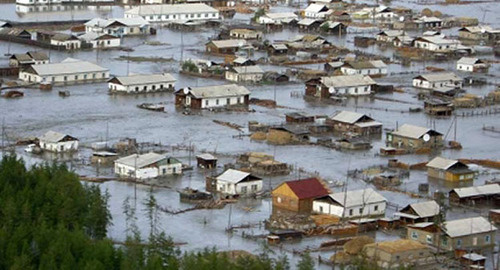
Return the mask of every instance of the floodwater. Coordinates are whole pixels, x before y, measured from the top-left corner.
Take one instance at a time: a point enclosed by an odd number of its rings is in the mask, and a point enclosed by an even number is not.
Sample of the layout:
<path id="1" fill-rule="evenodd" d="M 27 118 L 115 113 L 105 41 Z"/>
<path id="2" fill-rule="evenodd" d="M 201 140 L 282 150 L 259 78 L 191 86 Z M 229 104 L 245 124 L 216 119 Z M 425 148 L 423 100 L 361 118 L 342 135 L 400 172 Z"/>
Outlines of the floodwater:
<path id="1" fill-rule="evenodd" d="M 79 138 L 84 147 L 70 164 L 81 175 L 97 175 L 97 169 L 87 165 L 91 152 L 86 146 L 104 139 L 109 128 L 109 140 L 113 142 L 125 137 L 135 137 L 141 142 L 159 142 L 169 145 L 195 145 L 195 154 L 205 151 L 215 151 L 221 155 L 219 165 L 234 162 L 235 155 L 250 151 L 273 153 L 277 160 L 317 173 L 329 182 L 346 181 L 346 171 L 387 164 L 388 158 L 377 156 L 379 148 L 384 145 L 384 136 L 371 142 L 374 147 L 368 151 L 340 151 L 314 146 L 271 146 L 265 143 L 250 141 L 248 137 L 237 138 L 238 131 L 213 123 L 212 120 L 226 121 L 245 126 L 252 120 L 267 123 L 283 122 L 285 113 L 299 111 L 317 115 L 331 115 L 338 110 L 350 110 L 366 113 L 382 123 L 388 129 L 407 123 L 435 128 L 453 139 L 452 118 L 434 119 L 423 113 L 407 113 L 410 107 L 423 107 L 423 102 L 416 99 L 417 90 L 411 88 L 411 79 L 415 74 L 389 76 L 376 81 L 398 85 L 406 92 L 381 95 L 385 100 L 365 98 L 351 99 L 343 106 L 306 101 L 302 98 L 292 97 L 292 93 L 304 93 L 303 82 L 294 82 L 284 85 L 248 86 L 252 97 L 275 100 L 287 109 L 269 109 L 252 105 L 255 112 L 247 113 L 225 112 L 217 113 L 209 112 L 187 116 L 175 111 L 173 93 L 130 96 L 108 96 L 106 83 L 102 83 L 56 87 L 51 92 L 42 92 L 36 89 L 25 89 L 24 99 L 0 99 L 0 115 L 5 123 L 8 139 L 13 140 L 18 138 L 41 135 L 49 130 L 67 133 Z M 215 28 L 183 33 L 160 27 L 156 36 L 123 38 L 123 45 L 135 49 L 129 53 L 117 50 L 72 52 L 46 51 L 54 63 L 70 57 L 92 61 L 110 69 L 112 75 L 169 72 L 177 79 L 176 88 L 223 84 L 224 81 L 190 77 L 178 74 L 179 60 L 191 58 L 202 58 L 221 62 L 223 58 L 203 55 L 204 43 L 219 32 Z M 272 209 L 270 199 L 252 200 L 248 199 L 220 210 L 199 210 L 177 215 L 161 214 L 160 227 L 177 242 L 187 242 L 181 248 L 185 250 L 194 250 L 213 245 L 222 250 L 242 249 L 257 253 L 261 250 L 261 241 L 249 240 L 241 237 L 242 229 L 229 236 L 224 229 L 230 225 L 256 224 L 269 218 Z M 444 150 L 441 155 L 450 158 L 500 159 L 500 134 L 483 131 L 483 125 L 499 127 L 498 114 L 458 118 L 456 138 L 464 146 L 462 150 Z M 100 186 L 111 194 L 110 207 L 114 223 L 109 229 L 109 237 L 123 241 L 125 228 L 125 218 L 122 212 L 123 201 L 129 196 L 137 206 L 138 224 L 144 236 L 149 229 L 142 205 L 150 190 L 149 186 L 108 181 Z M 216 173 L 196 169 L 181 176 L 164 179 L 160 183 L 171 188 L 156 188 L 152 191 L 161 206 L 176 210 L 190 208 L 190 204 L 180 203 L 176 189 L 187 187 L 203 189 L 205 176 Z M 429 183 L 431 191 L 447 191 L 452 187 L 440 182 L 428 181 L 425 172 L 412 171 L 409 179 L 404 179 L 403 189 L 417 193 L 419 183 Z M 402 68 L 397 65 L 390 65 L 389 72 L 419 72 L 429 65 L 453 69 L 453 63 L 433 63 L 427 62 Z M 157 56 L 174 59 L 168 63 L 132 62 L 118 60 L 119 56 Z M 317 247 L 329 237 L 314 237 L 292 244 L 285 244 L 285 250 Z M 29 13 L 18 17 L 41 21 L 71 16 L 64 11 L 51 13 Z M 391 202 L 401 207 L 417 200 L 399 193 L 383 191 L 383 195 Z M 167 114 L 137 109 L 136 105 L 145 102 L 167 102 Z M 0 52 L 21 53 L 38 48 L 0 42 Z M 288 177 L 263 178 L 265 189 L 273 188 L 283 181 L 301 178 L 296 171 Z M 114 17 L 123 12 L 120 7 L 113 7 L 109 12 L 86 11 L 84 16 Z M 287 30 L 264 36 L 270 40 L 284 40 L 300 33 Z M 343 38 L 327 37 L 333 44 L 353 48 L 353 34 Z M 494 177 L 494 172 L 480 167 L 480 177 L 469 185 L 479 185 Z M 421 155 L 398 156 L 402 162 L 415 163 L 429 160 L 431 156 Z M 13 18 L 15 9 L 11 3 L 0 7 L 1 19 Z M 30 164 L 46 161 L 41 157 L 24 154 L 21 147 L 16 150 Z M 347 182 L 348 190 L 370 186 L 360 180 L 350 178 Z M 483 95 L 492 90 L 493 86 L 466 88 L 471 93 Z M 399 233 L 390 234 L 378 232 L 374 235 L 378 241 L 399 238 Z M 392 50 L 381 50 L 374 46 L 364 50 L 370 53 L 392 56 Z M 478 213 L 449 211 L 448 218 L 474 216 Z M 188 153 L 180 151 L 170 154 L 189 164 Z M 244 232 L 257 235 L 265 233 L 263 227 L 256 226 Z M 58 97 L 58 90 L 69 90 L 72 95 L 67 98 Z M 112 175 L 111 168 L 100 168 L 99 175 Z M 236 14 L 235 20 L 248 21 L 249 15 Z M 153 46 L 145 44 L 145 40 L 161 42 L 165 45 Z M 489 74 L 498 74 L 499 65 L 493 65 Z M 1 53 L 0 63 L 7 66 L 8 58 Z M 498 83 L 498 76 L 488 77 L 491 83 Z M 283 68 L 263 66 L 264 70 L 279 70 Z M 284 250 L 294 262 L 299 258 Z M 323 258 L 329 257 L 333 252 L 321 252 Z M 386 216 L 391 216 L 395 209 L 389 208 Z M 284 11 L 290 7 L 278 7 Z M 407 102 L 387 101 L 391 99 Z M 332 186 L 333 191 L 341 190 Z M 217 173 L 223 172 L 220 166 Z"/>

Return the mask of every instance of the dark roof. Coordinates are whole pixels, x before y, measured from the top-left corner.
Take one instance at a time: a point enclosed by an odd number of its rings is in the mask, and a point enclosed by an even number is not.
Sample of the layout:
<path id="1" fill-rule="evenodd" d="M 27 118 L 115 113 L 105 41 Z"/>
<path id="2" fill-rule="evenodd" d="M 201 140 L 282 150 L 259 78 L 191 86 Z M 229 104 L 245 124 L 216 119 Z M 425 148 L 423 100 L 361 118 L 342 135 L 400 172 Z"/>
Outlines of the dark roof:
<path id="1" fill-rule="evenodd" d="M 46 53 L 38 51 L 30 51 L 26 53 L 30 56 L 35 60 L 49 60 L 49 58 Z"/>
<path id="2" fill-rule="evenodd" d="M 291 181 L 286 182 L 286 183 L 299 199 L 303 199 L 316 198 L 326 196 L 330 193 L 317 178 L 306 178 L 308 179 L 303 179 Z"/>

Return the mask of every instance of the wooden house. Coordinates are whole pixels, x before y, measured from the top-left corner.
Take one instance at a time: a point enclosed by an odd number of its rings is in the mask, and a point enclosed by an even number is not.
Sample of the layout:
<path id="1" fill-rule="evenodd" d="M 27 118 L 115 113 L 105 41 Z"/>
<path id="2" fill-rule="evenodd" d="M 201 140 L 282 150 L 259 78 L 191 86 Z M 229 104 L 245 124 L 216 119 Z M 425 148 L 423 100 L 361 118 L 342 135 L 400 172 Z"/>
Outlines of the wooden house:
<path id="1" fill-rule="evenodd" d="M 344 75 L 338 76 L 322 77 L 306 81 L 306 87 L 305 92 L 306 96 L 309 96 L 323 98 L 329 98 L 333 96 L 355 96 L 370 95 L 373 86 L 377 83 L 368 76 L 358 75 Z"/>
<path id="2" fill-rule="evenodd" d="M 424 102 L 424 109 L 427 114 L 435 116 L 451 116 L 454 110 L 454 106 L 452 102 L 443 100 L 441 99 L 434 98 L 430 99 L 426 99 Z"/>
<path id="3" fill-rule="evenodd" d="M 228 40 L 214 40 L 210 41 L 205 45 L 207 54 L 208 53 L 215 54 L 234 54 L 241 48 L 248 45 L 246 40 L 242 39 L 230 39 Z"/>
<path id="4" fill-rule="evenodd" d="M 317 31 L 322 23 L 321 21 L 314 19 L 309 18 L 305 18 L 297 22 L 297 27 L 298 25 L 299 30 L 306 31 Z"/>
<path id="5" fill-rule="evenodd" d="M 372 135 L 381 134 L 382 130 L 382 124 L 376 121 L 372 118 L 364 114 L 359 113 L 355 112 L 345 111 L 340 111 L 331 117 L 326 119 L 326 124 L 332 126 L 334 130 L 341 132 L 353 132 L 364 136 L 368 135 Z"/>
<path id="6" fill-rule="evenodd" d="M 310 213 L 312 210 L 313 200 L 317 198 L 327 196 L 330 192 L 320 180 L 316 178 L 309 178 L 298 180 L 285 182 L 276 187 L 272 192 L 273 209 L 280 209 L 302 213 Z"/>
<path id="7" fill-rule="evenodd" d="M 234 39 L 254 40 L 258 40 L 262 39 L 263 33 L 260 31 L 255 30 L 251 29 L 239 28 L 234 28 L 236 29 L 231 29 L 229 32 L 230 37 Z"/>
<path id="8" fill-rule="evenodd" d="M 175 102 L 176 106 L 199 110 L 200 109 L 205 109 L 222 108 L 232 106 L 249 106 L 249 98 L 250 92 L 246 87 L 233 84 L 228 85 L 206 86 L 207 87 L 184 88 L 175 92 Z"/>
<path id="9" fill-rule="evenodd" d="M 312 123 L 315 121 L 315 117 L 310 115 L 305 115 L 307 114 L 296 112 L 292 112 L 294 113 L 289 113 L 285 114 L 286 122 L 289 123 L 297 123 L 295 124 L 304 123 Z"/>
<path id="10" fill-rule="evenodd" d="M 429 128 L 422 127 L 406 124 L 404 124 L 397 129 L 393 131 L 386 134 L 386 142 L 387 146 L 395 147 L 401 149 L 417 149 L 427 147 L 431 149 L 437 148 L 443 146 L 443 134 Z"/>
<path id="11" fill-rule="evenodd" d="M 489 212 L 489 220 L 496 224 L 500 224 L 500 209 L 491 209 Z"/>
<path id="12" fill-rule="evenodd" d="M 217 167 L 217 161 L 218 159 L 213 155 L 208 153 L 204 153 L 196 156 L 197 162 L 197 166 L 200 168 L 212 169 Z"/>
<path id="13" fill-rule="evenodd" d="M 429 178 L 431 178 L 448 181 L 454 181 L 452 182 L 461 181 L 472 181 L 475 177 L 475 172 L 469 169 L 467 165 L 457 160 L 453 160 L 440 157 L 437 157 L 432 160 L 426 165 Z"/>
<path id="14" fill-rule="evenodd" d="M 399 240 L 380 242 L 370 244 L 363 246 L 362 254 L 365 254 L 367 260 L 371 263 L 375 264 L 383 269 L 397 269 L 401 267 L 410 267 L 408 266 L 417 267 L 435 263 L 435 258 L 429 247 L 416 241 L 404 239 Z"/>
<path id="15" fill-rule="evenodd" d="M 272 55 L 286 55 L 288 52 L 288 46 L 287 48 L 286 44 L 280 43 L 273 43 L 268 46 L 268 53 Z"/>
<path id="16" fill-rule="evenodd" d="M 0 35 L 9 36 L 16 38 L 18 38 L 30 40 L 32 39 L 32 34 L 26 30 L 19 28 L 2 28 L 4 29 L 0 30 Z"/>
<path id="17" fill-rule="evenodd" d="M 397 213 L 394 215 L 400 217 L 400 223 L 405 224 L 412 224 L 424 222 L 433 222 L 440 212 L 440 206 L 433 200 L 429 201 L 421 202 L 409 204 Z"/>
<path id="18" fill-rule="evenodd" d="M 320 27 L 321 30 L 333 35 L 342 36 L 346 34 L 347 32 L 347 25 L 341 22 L 331 21 L 326 21 L 321 24 Z"/>
<path id="19" fill-rule="evenodd" d="M 487 185 L 458 188 L 451 190 L 448 194 L 450 204 L 457 204 L 472 205 L 472 206 L 480 204 L 490 204 L 497 205 L 500 200 L 500 184 L 487 184 Z"/>

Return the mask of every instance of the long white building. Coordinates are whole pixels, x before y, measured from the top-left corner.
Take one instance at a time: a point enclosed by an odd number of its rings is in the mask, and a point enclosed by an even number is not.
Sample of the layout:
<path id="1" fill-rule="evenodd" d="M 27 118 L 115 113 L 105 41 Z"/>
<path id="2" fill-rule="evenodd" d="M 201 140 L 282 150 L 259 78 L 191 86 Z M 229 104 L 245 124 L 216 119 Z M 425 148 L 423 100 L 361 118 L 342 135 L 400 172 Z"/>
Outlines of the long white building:
<path id="1" fill-rule="evenodd" d="M 16 4 L 25 5 L 39 5 L 60 4 L 77 4 L 102 3 L 112 3 L 115 1 L 113 0 L 16 0 Z"/>
<path id="2" fill-rule="evenodd" d="M 174 87 L 176 79 L 171 75 L 167 73 L 163 73 L 165 74 L 133 75 L 129 76 L 115 77 L 108 81 L 109 91 L 116 93 L 138 93 L 157 92 L 161 91 L 174 90 Z"/>
<path id="3" fill-rule="evenodd" d="M 182 174 L 182 163 L 178 160 L 174 158 L 151 152 L 143 155 L 134 154 L 119 159 L 114 162 L 114 173 L 122 177 L 128 177 L 142 179 L 154 178 L 162 176 Z"/>
<path id="4" fill-rule="evenodd" d="M 33 65 L 19 73 L 19 79 L 28 82 L 43 83 L 41 82 L 54 83 L 86 82 L 98 81 L 110 78 L 109 77 L 109 69 L 97 65 L 89 62 L 71 58 L 68 58 L 59 63 Z"/>
<path id="5" fill-rule="evenodd" d="M 134 17 L 132 18 L 123 18 L 107 19 L 95 18 L 85 23 L 85 31 L 88 33 L 92 32 L 99 34 L 108 34 L 117 36 L 138 35 L 150 34 L 150 23 L 141 17 Z"/>
<path id="6" fill-rule="evenodd" d="M 41 149 L 46 151 L 60 153 L 66 152 L 77 151 L 78 149 L 79 143 L 78 139 L 66 134 L 64 134 L 52 131 L 49 131 L 39 138 L 39 144 Z"/>
<path id="7" fill-rule="evenodd" d="M 334 193 L 324 197 L 313 200 L 313 212 L 317 213 L 349 218 L 364 217 L 383 215 L 385 214 L 387 200 L 381 195 L 372 189 L 370 188 L 345 192 Z"/>
<path id="8" fill-rule="evenodd" d="M 167 4 L 159 5 L 148 5 L 136 7 L 129 10 L 125 11 L 125 18 L 134 18 L 141 17 L 149 22 L 158 23 L 172 22 L 193 21 L 199 21 L 220 20 L 219 11 L 205 4 L 200 4 L 177 4 L 171 5 Z"/>

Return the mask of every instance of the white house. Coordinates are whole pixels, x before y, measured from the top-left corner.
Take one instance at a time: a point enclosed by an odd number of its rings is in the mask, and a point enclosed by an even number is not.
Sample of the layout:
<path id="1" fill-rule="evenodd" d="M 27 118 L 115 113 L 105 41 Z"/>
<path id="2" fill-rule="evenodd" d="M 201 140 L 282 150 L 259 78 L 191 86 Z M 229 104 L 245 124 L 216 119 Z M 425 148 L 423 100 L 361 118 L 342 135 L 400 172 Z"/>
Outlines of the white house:
<path id="1" fill-rule="evenodd" d="M 68 58 L 59 63 L 33 65 L 19 73 L 19 79 L 28 82 L 33 82 L 38 83 L 45 82 L 58 83 L 81 82 L 90 82 L 102 80 L 109 78 L 109 69 L 97 65 L 89 62 L 71 58 Z"/>
<path id="2" fill-rule="evenodd" d="M 235 82 L 259 82 L 263 79 L 264 71 L 258 66 L 236 66 L 238 67 L 233 67 L 230 69 L 226 71 L 225 76 L 226 80 L 232 81 Z"/>
<path id="3" fill-rule="evenodd" d="M 205 4 L 194 3 L 196 4 L 175 4 L 171 5 L 167 4 L 157 5 L 146 5 L 133 8 L 129 10 L 125 11 L 125 18 L 134 18 L 141 17 L 147 21 L 156 23 L 171 22 L 196 21 L 203 21 L 218 20 L 220 19 L 218 10 Z"/>
<path id="4" fill-rule="evenodd" d="M 122 177 L 129 177 L 141 179 L 155 178 L 161 176 L 182 174 L 182 163 L 178 160 L 174 158 L 151 152 L 152 153 L 143 154 L 139 155 L 135 154 L 118 159 L 114 163 L 114 173 Z"/>
<path id="5" fill-rule="evenodd" d="M 463 57 L 457 61 L 457 64 L 456 69 L 460 71 L 469 72 L 475 72 L 484 71 L 488 69 L 489 65 L 483 61 L 477 58 L 469 57 Z"/>
<path id="6" fill-rule="evenodd" d="M 253 194 L 257 193 L 261 191 L 263 187 L 263 182 L 261 178 L 254 176 L 249 173 L 236 170 L 232 169 L 228 169 L 223 173 L 216 177 L 216 185 L 217 191 L 225 194 L 238 195 Z"/>
<path id="7" fill-rule="evenodd" d="M 85 30 L 87 33 L 91 32 L 99 34 L 108 34 L 117 36 L 138 35 L 150 34 L 150 23 L 141 17 L 133 17 L 131 18 L 121 18 L 107 19 L 95 18 L 85 23 Z"/>
<path id="8" fill-rule="evenodd" d="M 424 36 L 416 38 L 413 42 L 413 46 L 421 49 L 436 52 L 451 52 L 456 50 L 459 48 L 460 42 L 457 40 L 444 38 L 440 36 Z"/>
<path id="9" fill-rule="evenodd" d="M 246 87 L 233 84 L 223 85 L 212 86 L 181 89 L 175 92 L 176 98 L 175 102 L 177 107 L 178 106 L 188 107 L 192 109 L 206 109 L 221 108 L 229 106 L 240 105 L 248 106 L 250 92 Z"/>
<path id="10" fill-rule="evenodd" d="M 91 43 L 93 48 L 115 48 L 120 46 L 121 45 L 121 41 L 119 37 L 113 35 L 107 34 L 98 34 L 94 32 L 89 32 L 82 35 L 78 36 L 79 39 L 87 43 Z"/>
<path id="11" fill-rule="evenodd" d="M 115 1 L 113 0 L 84 0 L 86 1 L 80 0 L 30 0 L 16 0 L 16 4 L 23 5 L 47 5 L 73 3 L 73 4 L 86 2 L 84 3 L 112 3 Z"/>
<path id="12" fill-rule="evenodd" d="M 355 74 L 363 75 L 378 76 L 382 76 L 387 75 L 387 65 L 383 61 L 379 60 L 373 60 L 371 61 L 346 61 L 340 69 L 344 75 L 357 75 Z"/>
<path id="13" fill-rule="evenodd" d="M 356 96 L 367 95 L 371 94 L 372 87 L 377 83 L 368 76 L 360 75 L 343 75 L 341 76 L 321 77 L 321 83 L 322 87 L 326 87 L 331 95 L 343 95 Z"/>
<path id="14" fill-rule="evenodd" d="M 174 90 L 174 87 L 176 80 L 173 76 L 167 73 L 161 74 L 137 75 L 114 77 L 108 81 L 108 87 L 110 92 L 123 93 L 138 93 L 157 92 L 170 90 Z"/>
<path id="15" fill-rule="evenodd" d="M 298 20 L 298 16 L 294 13 L 290 12 L 286 12 L 284 13 L 266 13 L 265 15 L 261 16 L 257 20 L 259 24 L 277 24 L 286 23 L 294 20 Z"/>
<path id="16" fill-rule="evenodd" d="M 438 73 L 433 73 L 420 75 L 414 78 L 412 83 L 414 87 L 418 88 L 427 89 L 436 89 L 448 87 L 453 88 L 463 88 L 463 79 L 451 72 L 440 72 Z"/>
<path id="17" fill-rule="evenodd" d="M 310 4 L 304 11 L 304 15 L 306 18 L 319 19 L 323 19 L 325 18 L 333 12 L 327 8 L 329 7 L 325 6 L 327 5 L 317 4 Z"/>
<path id="18" fill-rule="evenodd" d="M 60 33 L 56 33 L 58 34 L 53 35 L 50 40 L 50 44 L 59 46 L 63 46 L 67 49 L 69 50 L 73 50 L 80 49 L 81 47 L 81 40 L 79 40 L 76 36 L 68 34 Z"/>
<path id="19" fill-rule="evenodd" d="M 332 215 L 340 217 L 352 218 L 384 215 L 386 208 L 386 199 L 380 194 L 370 188 L 344 192 L 335 193 L 313 200 L 313 212 L 323 214 Z"/>
<path id="20" fill-rule="evenodd" d="M 376 40 L 380 42 L 385 42 L 392 43 L 396 37 L 400 37 L 407 36 L 407 34 L 405 31 L 401 30 L 386 30 L 381 32 L 376 35 Z"/>
<path id="21" fill-rule="evenodd" d="M 59 153 L 77 151 L 79 143 L 78 139 L 68 135 L 52 131 L 49 131 L 39 138 L 39 145 L 42 150 L 46 151 Z"/>

